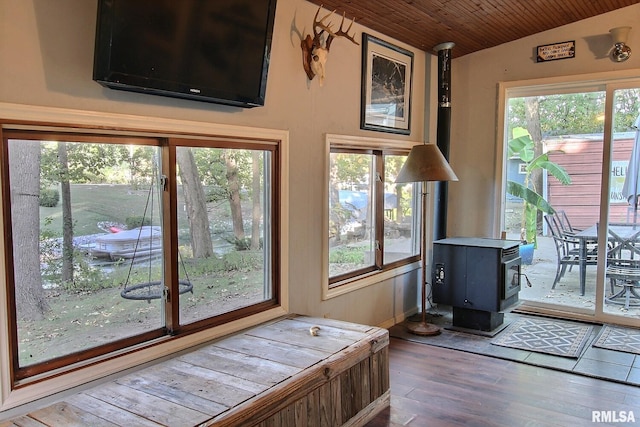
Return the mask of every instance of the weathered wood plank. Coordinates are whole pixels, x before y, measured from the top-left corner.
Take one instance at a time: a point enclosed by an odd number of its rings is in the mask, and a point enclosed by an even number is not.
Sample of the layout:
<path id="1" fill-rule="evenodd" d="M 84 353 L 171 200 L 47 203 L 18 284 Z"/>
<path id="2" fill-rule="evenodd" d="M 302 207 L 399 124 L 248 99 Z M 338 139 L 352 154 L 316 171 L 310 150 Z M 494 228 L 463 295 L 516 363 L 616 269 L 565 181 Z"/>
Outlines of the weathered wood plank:
<path id="1" fill-rule="evenodd" d="M 0 427 L 46 427 L 46 425 L 28 416 L 22 416 L 9 421 L 0 423 Z"/>
<path id="2" fill-rule="evenodd" d="M 290 404 L 281 411 L 280 412 L 280 421 L 282 426 L 295 426 L 295 404 Z"/>
<path id="3" fill-rule="evenodd" d="M 368 326 L 362 327 L 346 322 L 340 322 L 332 319 L 324 318 L 315 318 L 301 316 L 292 318 L 279 323 L 282 327 L 288 327 L 295 331 L 300 330 L 308 332 L 311 326 L 319 326 L 325 335 L 329 335 L 333 337 L 345 339 L 351 342 L 357 341 L 365 338 L 375 328 Z M 344 323 L 342 328 L 339 325 L 340 323 Z"/>
<path id="4" fill-rule="evenodd" d="M 197 383 L 199 378 L 212 382 L 212 387 L 219 387 L 223 389 L 228 387 L 231 394 L 238 394 L 240 398 L 248 398 L 247 395 L 255 395 L 268 389 L 267 385 L 245 379 L 216 370 L 215 366 L 211 367 L 198 366 L 190 364 L 181 360 L 173 359 L 167 363 L 167 367 L 195 377 Z"/>
<path id="5" fill-rule="evenodd" d="M 201 412 L 210 416 L 214 416 L 226 411 L 230 407 L 238 404 L 254 394 L 245 393 L 239 397 L 237 393 L 232 393 L 229 389 L 217 384 L 213 384 L 205 379 L 201 379 L 172 369 L 164 368 L 160 370 L 146 370 L 141 373 L 124 377 L 116 380 L 117 383 L 153 395 L 157 397 Z M 219 396 L 230 396 L 236 397 L 230 402 L 219 402 Z"/>
<path id="6" fill-rule="evenodd" d="M 112 421 L 115 424 L 121 426 L 157 427 L 159 424 L 145 418 L 136 415 L 129 412 L 88 395 L 81 393 L 69 397 L 65 401 L 75 406 L 102 418 Z"/>
<path id="7" fill-rule="evenodd" d="M 341 329 L 345 331 L 351 331 L 363 334 L 367 334 L 376 328 L 368 325 L 346 322 L 328 318 L 323 318 L 303 316 L 297 316 L 292 318 L 297 321 L 307 323 L 311 326 L 312 325 L 324 326 L 336 328 Z"/>
<path id="8" fill-rule="evenodd" d="M 257 356 L 244 354 L 227 350 L 213 346 L 207 346 L 197 351 L 180 356 L 179 359 L 197 366 L 204 367 L 258 383 L 271 386 L 279 383 L 297 373 L 302 369 L 263 359 Z"/>
<path id="9" fill-rule="evenodd" d="M 367 358 L 360 363 L 361 368 L 361 381 L 360 385 L 361 391 L 361 407 L 365 407 L 370 404 L 373 400 L 371 396 L 371 367 L 370 358 Z"/>
<path id="10" fill-rule="evenodd" d="M 380 357 L 380 352 L 371 355 L 371 368 L 370 372 L 371 380 L 371 395 L 370 399 L 374 400 L 380 395 L 383 390 L 382 380 L 380 377 L 381 364 Z"/>
<path id="11" fill-rule="evenodd" d="M 344 421 L 349 419 L 354 414 L 353 401 L 353 390 L 350 373 L 351 368 L 340 374 L 338 378 L 340 388 L 337 390 L 333 390 L 332 399 L 336 399 L 341 401 L 341 412 L 337 412 L 339 425 L 343 424 Z"/>
<path id="12" fill-rule="evenodd" d="M 345 409 L 345 396 L 348 400 L 349 396 L 350 390 L 345 390 L 341 376 L 337 376 L 330 381 L 329 386 L 329 401 L 326 402 L 330 407 L 332 414 L 332 425 L 342 425 L 343 414 L 350 409 L 348 402 Z"/>
<path id="13" fill-rule="evenodd" d="M 320 418 L 320 411 L 319 413 L 320 405 L 320 395 L 319 388 L 315 388 L 311 392 L 307 394 L 306 398 L 307 414 L 307 423 L 302 425 L 310 426 L 317 422 Z"/>
<path id="14" fill-rule="evenodd" d="M 318 336 L 312 336 L 309 332 L 310 324 L 290 319 L 286 319 L 281 322 L 252 330 L 246 334 L 248 334 L 278 342 L 285 342 L 303 347 L 326 351 L 330 353 L 335 353 L 351 345 L 357 339 L 345 337 L 335 328 L 324 326 L 319 332 Z M 365 338 L 364 334 L 361 334 L 360 339 Z"/>
<path id="15" fill-rule="evenodd" d="M 305 368 L 312 365 L 329 356 L 331 353 L 327 351 L 303 347 L 285 342 L 271 340 L 246 334 L 242 334 L 227 338 L 216 343 L 215 346 L 226 349 L 246 354 L 255 355 L 258 348 L 262 358 L 300 368 Z"/>
<path id="16" fill-rule="evenodd" d="M 171 402 L 169 402 L 146 393 L 115 383 L 109 383 L 92 389 L 85 392 L 86 394 L 102 400 L 120 408 L 163 425 L 179 427 L 181 426 L 190 427 L 204 422 L 211 417 L 202 413 Z"/>
<path id="17" fill-rule="evenodd" d="M 377 399 L 372 402 L 350 419 L 343 424 L 342 427 L 350 427 L 363 426 L 376 417 L 377 414 L 390 406 L 390 401 L 391 393 L 389 389 Z M 407 423 L 403 423 L 400 425 L 407 425 L 409 421 Z"/>
<path id="18" fill-rule="evenodd" d="M 378 396 L 383 393 L 390 388 L 390 382 L 389 359 L 389 346 L 383 348 L 377 353 L 380 358 L 380 362 L 379 366 L 380 368 L 379 375 L 381 379 L 381 385 L 379 391 Z"/>
<path id="19" fill-rule="evenodd" d="M 66 402 L 60 402 L 30 413 L 30 416 L 46 425 L 52 426 L 79 427 L 93 426 L 98 427 L 114 427 L 118 425 L 84 410 L 76 407 Z"/>
<path id="20" fill-rule="evenodd" d="M 319 414 L 319 425 L 322 427 L 328 427 L 338 425 L 335 416 L 336 411 L 340 412 L 341 406 L 336 403 L 332 402 L 331 382 L 322 385 L 319 389 L 319 406 L 318 410 Z M 333 381 L 338 381 L 334 379 Z"/>
<path id="21" fill-rule="evenodd" d="M 308 414 L 307 410 L 307 406 L 308 402 L 306 396 L 297 400 L 294 405 L 294 416 L 292 425 L 297 426 L 308 425 L 307 414 Z"/>

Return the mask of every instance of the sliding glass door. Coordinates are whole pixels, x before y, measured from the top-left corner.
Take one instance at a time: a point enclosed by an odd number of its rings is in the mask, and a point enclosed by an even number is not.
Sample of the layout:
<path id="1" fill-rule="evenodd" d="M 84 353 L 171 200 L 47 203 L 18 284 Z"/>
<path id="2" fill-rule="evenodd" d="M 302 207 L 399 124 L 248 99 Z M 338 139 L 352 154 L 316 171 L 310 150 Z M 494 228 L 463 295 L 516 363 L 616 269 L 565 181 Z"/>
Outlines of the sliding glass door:
<path id="1" fill-rule="evenodd" d="M 638 197 L 640 193 L 640 143 L 638 126 L 640 126 L 640 82 L 629 86 L 610 87 L 608 93 L 611 99 L 611 142 L 609 198 L 606 238 L 608 251 L 602 293 L 602 298 L 598 301 L 604 317 L 638 318 L 640 314 L 640 218 L 638 208 Z"/>
<path id="2" fill-rule="evenodd" d="M 572 317 L 604 319 L 624 324 L 640 315 L 640 307 L 634 307 L 636 288 L 623 279 L 612 284 L 608 258 L 618 243 L 611 235 L 617 231 L 633 237 L 627 230 L 640 221 L 634 207 L 638 170 L 629 165 L 636 135 L 634 126 L 640 111 L 639 82 L 603 79 L 583 83 L 575 81 L 541 85 L 531 84 L 504 84 L 502 92 L 504 103 L 504 156 L 502 160 L 504 188 L 502 229 L 507 238 L 527 243 L 521 247 L 524 264 L 522 270 L 533 286 L 523 288 L 519 296 L 528 311 L 569 313 Z M 626 256 L 640 258 L 640 248 L 637 253 L 627 251 Z M 528 248 L 534 250 L 531 259 L 527 259 Z"/>

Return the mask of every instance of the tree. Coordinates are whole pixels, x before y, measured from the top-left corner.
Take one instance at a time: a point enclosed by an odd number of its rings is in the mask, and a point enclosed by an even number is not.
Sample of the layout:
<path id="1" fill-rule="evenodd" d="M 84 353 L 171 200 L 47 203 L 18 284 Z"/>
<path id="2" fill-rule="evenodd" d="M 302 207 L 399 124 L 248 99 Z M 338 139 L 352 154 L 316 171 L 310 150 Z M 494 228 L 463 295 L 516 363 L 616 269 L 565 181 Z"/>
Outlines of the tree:
<path id="1" fill-rule="evenodd" d="M 21 140 L 10 140 L 9 145 L 9 169 L 11 184 L 11 202 L 14 274 L 16 310 L 18 318 L 29 320 L 41 320 L 48 309 L 48 305 L 44 295 L 40 270 L 39 230 L 40 226 L 39 206 L 40 184 L 40 142 Z"/>
<path id="2" fill-rule="evenodd" d="M 67 284 L 74 282 L 74 250 L 73 241 L 74 235 L 72 209 L 71 186 L 72 182 L 78 183 L 99 181 L 107 168 L 119 165 L 128 157 L 125 145 L 107 144 L 93 144 L 58 141 L 56 145 L 49 143 L 39 143 L 42 148 L 39 179 L 39 185 L 44 188 L 59 183 L 61 191 L 62 217 L 62 255 L 61 282 Z"/>
<path id="3" fill-rule="evenodd" d="M 261 208 L 261 175 L 260 173 L 261 153 L 257 151 L 253 151 L 252 154 L 252 221 L 251 244 L 250 246 L 251 250 L 258 250 L 260 247 L 260 230 Z"/>
<path id="4" fill-rule="evenodd" d="M 204 191 L 199 175 L 197 166 L 191 148 L 185 147 L 178 147 L 176 150 L 176 159 L 178 164 L 180 177 L 182 184 L 189 223 L 192 248 L 194 258 L 207 258 L 213 256 L 213 246 L 210 233 L 208 216 Z"/>
<path id="5" fill-rule="evenodd" d="M 341 242 L 342 238 L 341 234 L 343 227 L 356 218 L 364 223 L 372 218 L 366 218 L 369 214 L 369 206 L 364 206 L 364 212 L 361 212 L 353 206 L 343 205 L 340 200 L 340 191 L 345 190 L 353 190 L 358 191 L 364 186 L 368 186 L 367 182 L 370 178 L 372 173 L 372 156 L 368 154 L 360 154 L 335 152 L 330 154 L 330 162 L 329 179 L 330 185 L 329 192 L 330 204 L 329 233 L 335 243 Z"/>
<path id="6" fill-rule="evenodd" d="M 385 156 L 385 182 L 390 183 L 395 183 L 395 178 L 406 160 L 406 157 L 402 156 Z M 405 184 L 392 184 L 396 197 L 396 222 L 402 223 L 406 212 L 411 206 L 405 206 L 411 198 L 404 199 L 403 194 L 403 188 L 405 188 Z"/>
<path id="7" fill-rule="evenodd" d="M 604 124 L 602 118 L 604 114 L 605 91 L 549 95 L 534 97 L 538 104 L 538 112 L 541 137 L 546 138 L 575 134 L 594 134 L 603 132 Z M 640 110 L 640 89 L 626 89 L 615 92 L 614 104 L 613 131 L 618 132 L 628 131 L 630 124 L 634 122 Z M 508 108 L 509 112 L 507 125 L 510 134 L 517 127 L 529 128 L 528 119 L 525 112 L 525 104 L 531 97 L 525 98 L 510 98 Z M 536 135 L 531 135 L 535 139 Z"/>
<path id="8" fill-rule="evenodd" d="M 543 154 L 543 141 L 539 111 L 540 105 L 538 97 L 529 97 L 525 99 L 525 113 L 526 127 L 533 144 L 533 153 L 535 159 Z M 543 168 L 534 167 L 529 172 L 529 179 L 534 189 L 543 189 Z M 535 215 L 536 231 L 541 225 L 543 220 L 542 215 L 543 211 L 540 209 L 536 209 L 535 212 L 527 212 L 531 215 Z"/>
<path id="9" fill-rule="evenodd" d="M 227 170 L 226 175 L 228 184 L 229 198 L 232 219 L 233 231 L 236 241 L 242 241 L 245 237 L 242 214 L 240 190 L 240 183 L 238 175 L 238 168 L 236 164 L 236 160 L 230 152 L 226 152 L 225 159 Z"/>
<path id="10" fill-rule="evenodd" d="M 71 195 L 69 175 L 68 158 L 67 143 L 60 141 L 58 144 L 59 178 L 61 188 L 62 212 L 63 237 L 62 256 L 62 265 L 61 278 L 63 283 L 73 283 L 73 259 L 74 255 L 73 238 L 73 222 L 71 204 Z"/>

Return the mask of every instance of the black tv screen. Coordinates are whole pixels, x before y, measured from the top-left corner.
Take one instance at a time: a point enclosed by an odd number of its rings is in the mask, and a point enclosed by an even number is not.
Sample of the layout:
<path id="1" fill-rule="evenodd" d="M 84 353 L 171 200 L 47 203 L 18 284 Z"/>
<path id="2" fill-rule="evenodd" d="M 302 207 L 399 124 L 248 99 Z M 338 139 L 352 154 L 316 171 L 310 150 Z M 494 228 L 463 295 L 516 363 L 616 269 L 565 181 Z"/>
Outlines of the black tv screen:
<path id="1" fill-rule="evenodd" d="M 109 88 L 191 99 L 242 107 L 264 106 L 271 44 L 276 6 L 276 0 L 99 0 L 95 49 L 93 79 Z"/>

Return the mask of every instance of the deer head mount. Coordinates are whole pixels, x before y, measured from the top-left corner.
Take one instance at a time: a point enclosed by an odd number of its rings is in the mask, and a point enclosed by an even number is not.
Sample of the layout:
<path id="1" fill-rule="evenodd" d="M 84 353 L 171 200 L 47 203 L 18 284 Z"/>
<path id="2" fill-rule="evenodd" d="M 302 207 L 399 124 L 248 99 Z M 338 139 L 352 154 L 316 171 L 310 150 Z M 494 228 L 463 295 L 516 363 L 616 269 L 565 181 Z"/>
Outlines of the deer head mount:
<path id="1" fill-rule="evenodd" d="M 313 37 L 309 34 L 302 40 L 301 45 L 303 56 L 303 66 L 309 80 L 312 80 L 317 74 L 322 87 L 325 76 L 325 66 L 331 44 L 334 38 L 343 37 L 358 45 L 354 38 L 355 34 L 351 35 L 348 34 L 355 20 L 355 17 L 346 29 L 343 29 L 345 18 L 345 14 L 343 14 L 339 30 L 334 32 L 331 28 L 331 24 L 324 21 L 331 16 L 335 11 L 330 12 L 318 20 L 318 16 L 322 7 L 320 6 L 314 17 L 313 28 Z M 326 36 L 323 44 L 323 34 L 326 33 Z"/>

